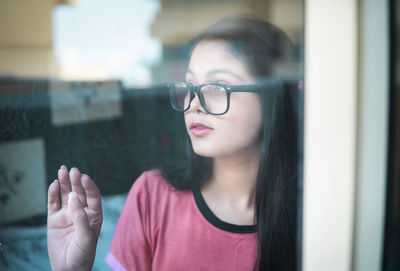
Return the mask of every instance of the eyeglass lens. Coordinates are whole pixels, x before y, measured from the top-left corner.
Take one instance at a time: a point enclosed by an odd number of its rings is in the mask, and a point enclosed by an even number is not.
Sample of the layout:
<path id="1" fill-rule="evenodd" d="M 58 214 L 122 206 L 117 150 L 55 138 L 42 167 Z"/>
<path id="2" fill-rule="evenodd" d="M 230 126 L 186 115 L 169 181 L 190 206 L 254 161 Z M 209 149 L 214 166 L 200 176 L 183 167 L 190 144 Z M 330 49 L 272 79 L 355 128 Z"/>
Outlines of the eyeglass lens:
<path id="1" fill-rule="evenodd" d="M 225 112 L 227 107 L 227 95 L 226 90 L 222 86 L 214 85 L 205 85 L 200 88 L 200 92 L 203 98 L 203 101 L 207 111 L 214 114 L 220 114 Z M 176 83 L 171 87 L 172 101 L 177 109 L 182 110 L 187 110 L 190 105 L 190 89 L 186 84 L 182 83 Z"/>

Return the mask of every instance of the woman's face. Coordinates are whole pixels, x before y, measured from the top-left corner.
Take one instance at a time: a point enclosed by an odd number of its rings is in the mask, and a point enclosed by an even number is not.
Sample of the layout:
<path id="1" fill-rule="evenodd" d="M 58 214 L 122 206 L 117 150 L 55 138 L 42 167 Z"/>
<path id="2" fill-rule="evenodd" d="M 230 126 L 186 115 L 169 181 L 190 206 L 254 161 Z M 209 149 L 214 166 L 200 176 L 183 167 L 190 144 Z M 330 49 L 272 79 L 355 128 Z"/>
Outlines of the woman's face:
<path id="1" fill-rule="evenodd" d="M 259 134 L 262 124 L 262 112 L 258 94 L 245 92 L 232 92 L 230 98 L 230 104 L 229 111 L 223 115 L 212 115 L 207 113 L 201 105 L 197 95 L 192 101 L 189 110 L 184 113 L 186 128 L 191 140 L 194 151 L 197 155 L 216 158 L 219 157 L 227 157 L 240 154 L 242 152 L 247 151 L 259 146 L 258 142 Z M 255 82 L 253 77 L 244 63 L 230 53 L 227 43 L 222 40 L 203 40 L 195 48 L 191 56 L 186 77 L 186 81 L 195 85 L 220 82 L 232 85 L 238 85 L 251 84 Z"/>

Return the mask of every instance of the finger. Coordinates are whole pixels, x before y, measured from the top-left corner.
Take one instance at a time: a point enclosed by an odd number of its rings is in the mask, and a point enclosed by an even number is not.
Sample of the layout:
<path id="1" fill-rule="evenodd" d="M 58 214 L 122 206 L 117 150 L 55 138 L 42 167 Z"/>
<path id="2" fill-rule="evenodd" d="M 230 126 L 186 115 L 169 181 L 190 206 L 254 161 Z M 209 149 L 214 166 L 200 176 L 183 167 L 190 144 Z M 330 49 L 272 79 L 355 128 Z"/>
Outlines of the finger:
<path id="1" fill-rule="evenodd" d="M 72 167 L 69 173 L 69 176 L 71 184 L 72 191 L 75 191 L 77 194 L 83 206 L 87 206 L 86 196 L 84 188 L 82 186 L 81 181 L 81 177 L 82 175 L 78 169 L 74 167 L 73 169 Z"/>
<path id="2" fill-rule="evenodd" d="M 69 195 L 68 204 L 69 211 L 71 215 L 74 226 L 77 233 L 77 235 L 79 242 L 87 243 L 86 242 L 87 240 L 90 236 L 90 229 L 87 215 L 80 200 L 76 193 L 77 192 L 72 191 Z"/>
<path id="3" fill-rule="evenodd" d="M 50 185 L 48 191 L 48 216 L 49 216 L 56 212 L 60 209 L 59 187 L 59 185 L 58 180 L 54 180 Z"/>
<path id="4" fill-rule="evenodd" d="M 83 174 L 81 179 L 82 185 L 83 186 L 85 190 L 87 203 L 88 207 L 89 208 L 97 212 L 102 212 L 101 197 L 100 192 L 98 188 L 91 178 L 87 175 Z"/>
<path id="5" fill-rule="evenodd" d="M 61 194 L 61 201 L 62 207 L 63 207 L 67 206 L 68 202 L 68 196 L 71 191 L 71 185 L 69 177 L 68 170 L 66 166 L 61 166 L 59 170 L 58 171 L 58 178 L 60 182 Z"/>

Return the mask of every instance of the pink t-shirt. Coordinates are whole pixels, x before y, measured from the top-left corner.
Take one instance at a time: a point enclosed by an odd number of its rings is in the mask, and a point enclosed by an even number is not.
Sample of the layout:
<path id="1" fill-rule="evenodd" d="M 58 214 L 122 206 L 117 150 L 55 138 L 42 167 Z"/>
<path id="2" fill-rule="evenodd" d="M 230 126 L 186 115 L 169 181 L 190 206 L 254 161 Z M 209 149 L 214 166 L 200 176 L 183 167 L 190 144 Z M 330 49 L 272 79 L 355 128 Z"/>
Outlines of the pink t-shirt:
<path id="1" fill-rule="evenodd" d="M 206 204 L 199 190 L 189 191 L 177 191 L 166 181 L 159 170 L 146 171 L 136 180 L 129 193 L 116 227 L 109 253 L 106 259 L 107 263 L 115 270 L 158 270 L 162 271 L 197 270 L 224 270 L 235 271 L 252 270 L 255 261 L 257 249 L 257 234 L 254 227 L 250 225 L 246 226 L 235 225 L 221 221 L 213 214 Z"/>

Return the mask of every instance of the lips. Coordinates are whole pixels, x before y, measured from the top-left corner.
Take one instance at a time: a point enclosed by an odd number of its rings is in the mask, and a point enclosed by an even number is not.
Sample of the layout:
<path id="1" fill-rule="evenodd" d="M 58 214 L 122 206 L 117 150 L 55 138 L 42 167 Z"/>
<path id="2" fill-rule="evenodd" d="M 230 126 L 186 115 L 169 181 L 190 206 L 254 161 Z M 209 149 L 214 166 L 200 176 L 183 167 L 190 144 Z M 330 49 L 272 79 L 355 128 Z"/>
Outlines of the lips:
<path id="1" fill-rule="evenodd" d="M 200 128 L 211 129 L 213 128 L 206 126 L 208 125 L 202 124 L 204 123 L 193 122 L 192 124 L 191 122 L 190 129 L 196 128 Z"/>
<path id="2" fill-rule="evenodd" d="M 190 124 L 190 129 L 193 135 L 198 136 L 204 136 L 212 132 L 214 129 L 202 123 L 194 122 Z"/>

